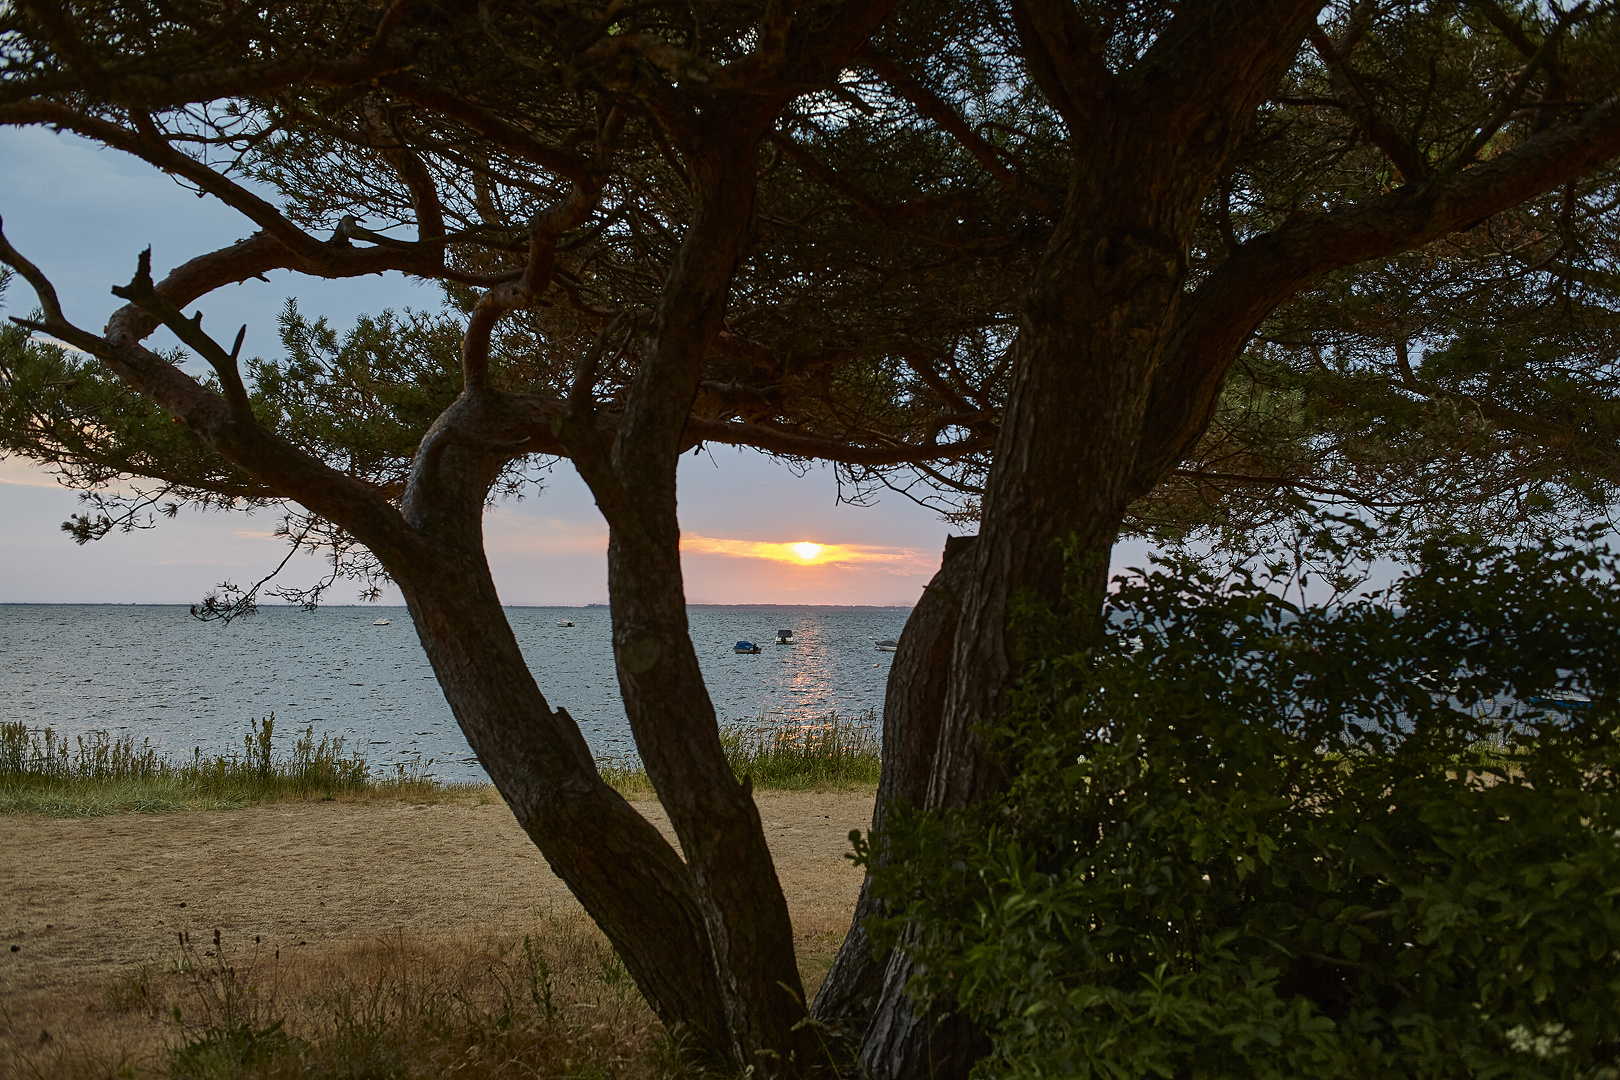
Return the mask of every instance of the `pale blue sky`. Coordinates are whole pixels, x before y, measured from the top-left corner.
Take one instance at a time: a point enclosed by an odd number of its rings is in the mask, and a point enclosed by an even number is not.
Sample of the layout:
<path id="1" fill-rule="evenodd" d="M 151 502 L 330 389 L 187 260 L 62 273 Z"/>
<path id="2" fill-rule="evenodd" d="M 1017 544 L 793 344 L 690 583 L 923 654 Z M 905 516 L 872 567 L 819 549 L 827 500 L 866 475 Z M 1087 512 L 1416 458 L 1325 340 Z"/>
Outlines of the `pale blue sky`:
<path id="1" fill-rule="evenodd" d="M 819 468 L 802 478 L 756 453 L 719 450 L 682 461 L 683 531 L 717 539 L 838 543 L 870 549 L 872 561 L 811 568 L 716 553 L 687 555 L 688 598 L 693 602 L 911 604 L 931 574 L 950 526 L 896 495 L 873 507 L 838 506 L 832 472 Z M 9 240 L 55 281 L 69 319 L 98 329 L 118 303 L 107 290 L 130 279 L 138 251 L 151 244 L 157 273 L 253 231 L 244 219 L 132 158 L 45 130 L 0 128 L 0 211 Z M 254 581 L 280 558 L 271 516 L 187 512 L 153 530 L 78 547 L 57 527 L 77 507 L 75 495 L 15 458 L 0 463 L 0 602 L 194 602 L 219 580 Z M 488 523 L 489 550 L 504 599 L 519 604 L 580 604 L 605 600 L 605 529 L 587 491 L 564 463 L 541 496 L 495 510 Z M 206 325 L 225 337 L 247 323 L 246 354 L 270 355 L 275 348 L 275 315 L 290 294 L 307 314 L 325 314 L 341 327 L 363 312 L 439 305 L 438 291 L 394 275 L 342 282 L 312 281 L 281 271 L 269 280 L 225 288 L 202 302 Z M 31 291 L 20 281 L 12 284 L 6 314 L 21 314 L 33 306 Z M 350 602 L 354 590 L 341 585 L 331 602 Z M 317 569 L 306 565 L 293 580 L 309 580 Z M 153 340 L 165 348 L 175 344 L 164 331 Z"/>

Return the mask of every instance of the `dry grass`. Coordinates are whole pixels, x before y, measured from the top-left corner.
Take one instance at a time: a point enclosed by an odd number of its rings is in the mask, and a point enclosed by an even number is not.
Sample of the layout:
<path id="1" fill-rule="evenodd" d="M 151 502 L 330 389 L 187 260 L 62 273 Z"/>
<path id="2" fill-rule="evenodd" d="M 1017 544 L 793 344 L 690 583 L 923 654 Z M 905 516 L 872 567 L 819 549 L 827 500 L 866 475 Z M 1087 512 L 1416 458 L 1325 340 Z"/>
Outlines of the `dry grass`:
<path id="1" fill-rule="evenodd" d="M 75 988 L 31 1000 L 22 1012 L 12 1000 L 0 1012 L 0 1073 L 41 1079 L 166 1077 L 178 1080 L 266 1080 L 360 1077 L 402 1080 L 453 1075 L 460 1077 L 698 1078 L 699 1074 L 656 1020 L 604 939 L 582 916 L 540 918 L 522 937 L 426 938 L 400 934 L 320 952 L 274 951 L 217 934 L 212 942 L 177 941 L 172 956 L 145 964 L 108 984 Z"/>

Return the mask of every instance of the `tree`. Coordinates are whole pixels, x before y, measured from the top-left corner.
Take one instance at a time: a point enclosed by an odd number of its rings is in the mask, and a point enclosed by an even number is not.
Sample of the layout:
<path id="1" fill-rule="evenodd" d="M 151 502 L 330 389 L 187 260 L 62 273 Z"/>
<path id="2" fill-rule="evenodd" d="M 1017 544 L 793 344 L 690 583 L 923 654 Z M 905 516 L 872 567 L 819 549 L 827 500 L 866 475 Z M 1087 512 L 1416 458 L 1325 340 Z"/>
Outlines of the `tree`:
<path id="1" fill-rule="evenodd" d="M 1267 318 L 1299 312 L 1351 268 L 1421 250 L 1457 269 L 1466 259 L 1432 245 L 1555 192 L 1575 233 L 1604 209 L 1620 144 L 1613 9 L 1293 3 L 1079 5 L 1063 0 L 987 3 L 712 5 L 339 3 L 246 11 L 210 3 L 28 0 L 0 15 L 0 123 L 55 125 L 143 158 L 242 212 L 260 231 L 154 279 L 145 258 L 102 334 L 75 327 L 39 269 L 6 243 L 0 254 L 40 295 L 39 329 L 97 358 L 93 365 L 14 340 L 7 354 L 7 446 L 84 477 L 151 476 L 180 495 L 294 502 L 307 513 L 298 534 L 361 547 L 399 585 L 458 722 L 520 822 L 611 939 L 649 1000 L 703 1052 L 775 1073 L 807 1069 L 817 1041 L 804 1019 L 786 914 L 749 793 L 728 771 L 685 624 L 674 494 L 678 455 L 707 440 L 842 464 L 857 480 L 905 485 L 908 467 L 981 525 L 976 540 L 954 544 L 901 639 L 885 714 L 886 766 L 879 805 L 968 806 L 1008 781 L 976 726 L 999 715 L 1021 665 L 1005 634 L 1008 603 L 1023 594 L 1094 610 L 1108 550 L 1127 521 L 1205 442 L 1229 374 Z M 480 545 L 484 501 L 535 453 L 569 457 L 609 522 L 609 582 L 618 677 L 639 751 L 680 839 L 680 856 L 599 779 L 572 717 L 548 705 L 505 623 Z M 464 311 L 464 326 L 420 325 L 323 344 L 290 318 L 291 359 L 240 374 L 240 358 L 181 312 L 215 288 L 276 267 L 332 279 L 392 269 L 443 282 Z M 816 1004 L 817 1017 L 855 1029 L 875 1076 L 959 1071 L 977 1051 L 972 1032 L 943 1016 L 913 1016 L 904 953 L 876 961 L 855 932 Z M 200 382 L 140 343 L 165 324 L 215 372 Z M 1089 553 L 1090 577 L 1064 600 L 1062 538 Z M 1554 266 L 1560 280 L 1608 269 L 1566 244 Z M 358 404 L 379 421 L 370 432 L 335 422 L 336 409 Z M 138 394 L 183 423 L 156 423 Z"/>

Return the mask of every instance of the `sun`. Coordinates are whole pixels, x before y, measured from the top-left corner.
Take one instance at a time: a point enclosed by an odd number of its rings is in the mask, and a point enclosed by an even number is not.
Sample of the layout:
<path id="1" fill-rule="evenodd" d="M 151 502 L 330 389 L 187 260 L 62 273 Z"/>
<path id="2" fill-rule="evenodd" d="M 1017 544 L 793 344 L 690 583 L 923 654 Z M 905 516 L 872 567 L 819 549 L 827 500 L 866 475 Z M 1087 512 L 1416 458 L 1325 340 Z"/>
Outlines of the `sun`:
<path id="1" fill-rule="evenodd" d="M 823 550 L 823 545 L 807 542 L 801 542 L 791 545 L 793 551 L 804 561 L 812 561 Z"/>

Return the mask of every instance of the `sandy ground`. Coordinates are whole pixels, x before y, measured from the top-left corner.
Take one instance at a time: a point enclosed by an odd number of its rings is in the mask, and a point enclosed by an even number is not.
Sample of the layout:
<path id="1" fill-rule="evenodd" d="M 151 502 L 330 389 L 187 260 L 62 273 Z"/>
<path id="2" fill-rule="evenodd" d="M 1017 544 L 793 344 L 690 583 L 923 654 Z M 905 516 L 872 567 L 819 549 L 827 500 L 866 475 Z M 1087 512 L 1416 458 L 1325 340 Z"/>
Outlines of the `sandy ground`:
<path id="1" fill-rule="evenodd" d="M 16 1019 L 72 986 L 100 985 L 143 963 L 160 963 L 176 954 L 177 933 L 210 940 L 216 927 L 238 944 L 262 938 L 265 948 L 322 950 L 389 933 L 517 929 L 541 915 L 574 913 L 578 906 L 501 804 L 464 802 L 429 805 L 330 802 L 275 805 L 237 810 L 77 819 L 0 816 L 0 1007 Z M 869 826 L 873 798 L 867 793 L 760 792 L 756 796 L 799 938 L 840 937 L 849 922 L 861 874 L 844 858 L 850 830 Z M 655 803 L 640 808 L 668 833 L 667 823 Z"/>

